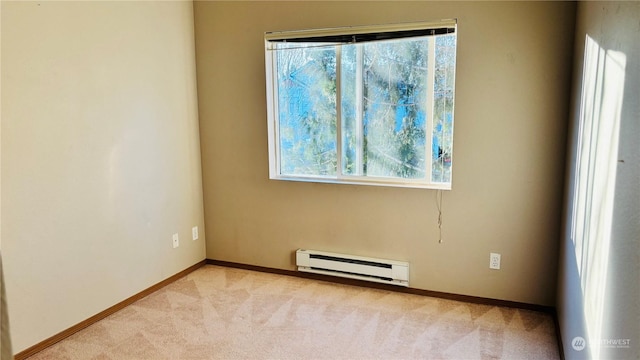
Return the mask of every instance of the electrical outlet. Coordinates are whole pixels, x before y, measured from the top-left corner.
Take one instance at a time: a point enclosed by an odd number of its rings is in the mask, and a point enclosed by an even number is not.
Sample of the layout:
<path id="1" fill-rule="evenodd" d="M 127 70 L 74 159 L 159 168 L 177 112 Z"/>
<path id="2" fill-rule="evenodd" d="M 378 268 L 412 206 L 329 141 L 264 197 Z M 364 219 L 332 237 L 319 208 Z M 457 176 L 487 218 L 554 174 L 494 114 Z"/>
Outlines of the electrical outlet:
<path id="1" fill-rule="evenodd" d="M 192 240 L 196 241 L 199 237 L 198 232 L 198 226 L 194 226 L 193 228 L 192 226 Z"/>
<path id="2" fill-rule="evenodd" d="M 175 248 L 179 247 L 179 238 L 178 233 L 174 233 L 172 238 L 173 240 L 173 248 Z"/>
<path id="3" fill-rule="evenodd" d="M 501 254 L 495 253 L 490 253 L 490 261 L 489 268 L 499 270 L 500 268 L 501 258 Z"/>

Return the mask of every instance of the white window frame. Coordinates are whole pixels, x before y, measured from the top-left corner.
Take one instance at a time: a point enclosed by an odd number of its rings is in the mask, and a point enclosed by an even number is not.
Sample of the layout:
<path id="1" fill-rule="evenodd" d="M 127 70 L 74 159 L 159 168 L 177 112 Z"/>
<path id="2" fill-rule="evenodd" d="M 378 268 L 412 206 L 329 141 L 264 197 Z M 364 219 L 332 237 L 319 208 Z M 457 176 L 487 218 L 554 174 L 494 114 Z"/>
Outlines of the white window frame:
<path id="1" fill-rule="evenodd" d="M 269 41 L 277 40 L 350 34 L 349 35 L 400 31 L 434 29 L 449 27 L 453 27 L 457 36 L 457 19 L 426 22 L 323 29 L 277 32 L 269 32 L 265 34 L 265 60 L 268 132 L 269 166 L 269 178 L 275 180 L 364 185 L 450 190 L 453 176 L 453 169 L 451 169 L 451 179 L 448 183 L 432 182 L 432 142 L 433 124 L 435 61 L 435 41 L 429 41 L 428 86 L 429 90 L 427 94 L 426 149 L 429 156 L 425 156 L 425 163 L 426 174 L 424 179 L 412 179 L 396 177 L 378 177 L 367 175 L 348 175 L 342 173 L 342 131 L 340 71 L 341 71 L 340 60 L 336 64 L 336 133 L 337 167 L 335 176 L 309 175 L 289 175 L 281 173 L 281 159 L 278 110 L 277 65 L 276 52 Z M 340 45 L 336 43 L 337 59 L 340 59 Z M 453 72 L 455 85 L 455 67 Z M 453 145 L 453 137 L 450 144 Z"/>

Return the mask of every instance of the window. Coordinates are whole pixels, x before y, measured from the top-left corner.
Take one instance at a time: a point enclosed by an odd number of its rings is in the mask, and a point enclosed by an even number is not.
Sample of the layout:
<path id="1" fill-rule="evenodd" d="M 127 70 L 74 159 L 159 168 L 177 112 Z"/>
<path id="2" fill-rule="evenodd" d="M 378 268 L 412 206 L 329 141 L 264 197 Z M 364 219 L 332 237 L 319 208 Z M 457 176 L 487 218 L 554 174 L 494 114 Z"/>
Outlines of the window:
<path id="1" fill-rule="evenodd" d="M 270 168 L 271 179 L 449 189 L 451 185 L 455 62 L 456 58 L 456 22 L 452 20 L 438 23 L 422 23 L 270 33 L 265 34 Z"/>

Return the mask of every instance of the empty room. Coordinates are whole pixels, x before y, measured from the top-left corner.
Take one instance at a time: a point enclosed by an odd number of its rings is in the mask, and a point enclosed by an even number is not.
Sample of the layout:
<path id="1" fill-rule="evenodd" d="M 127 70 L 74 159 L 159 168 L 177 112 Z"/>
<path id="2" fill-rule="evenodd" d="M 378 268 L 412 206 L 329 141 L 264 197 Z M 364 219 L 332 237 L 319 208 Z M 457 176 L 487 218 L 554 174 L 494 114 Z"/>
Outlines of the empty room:
<path id="1" fill-rule="evenodd" d="M 553 1 L 0 1 L 0 196 L 1 359 L 640 359 L 640 2 Z"/>

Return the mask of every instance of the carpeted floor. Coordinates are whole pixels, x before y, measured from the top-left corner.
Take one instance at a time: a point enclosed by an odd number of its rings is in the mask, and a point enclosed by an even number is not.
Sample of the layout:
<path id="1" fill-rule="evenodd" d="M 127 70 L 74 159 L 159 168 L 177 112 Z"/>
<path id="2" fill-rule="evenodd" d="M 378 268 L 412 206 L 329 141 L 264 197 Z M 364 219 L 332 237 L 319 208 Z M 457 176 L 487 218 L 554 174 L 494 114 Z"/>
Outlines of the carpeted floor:
<path id="1" fill-rule="evenodd" d="M 547 314 L 524 310 L 466 303 L 454 301 L 330 283 L 285 276 L 207 265 L 145 298 L 35 355 L 31 359 L 259 359 L 559 359 L 553 319 Z"/>

